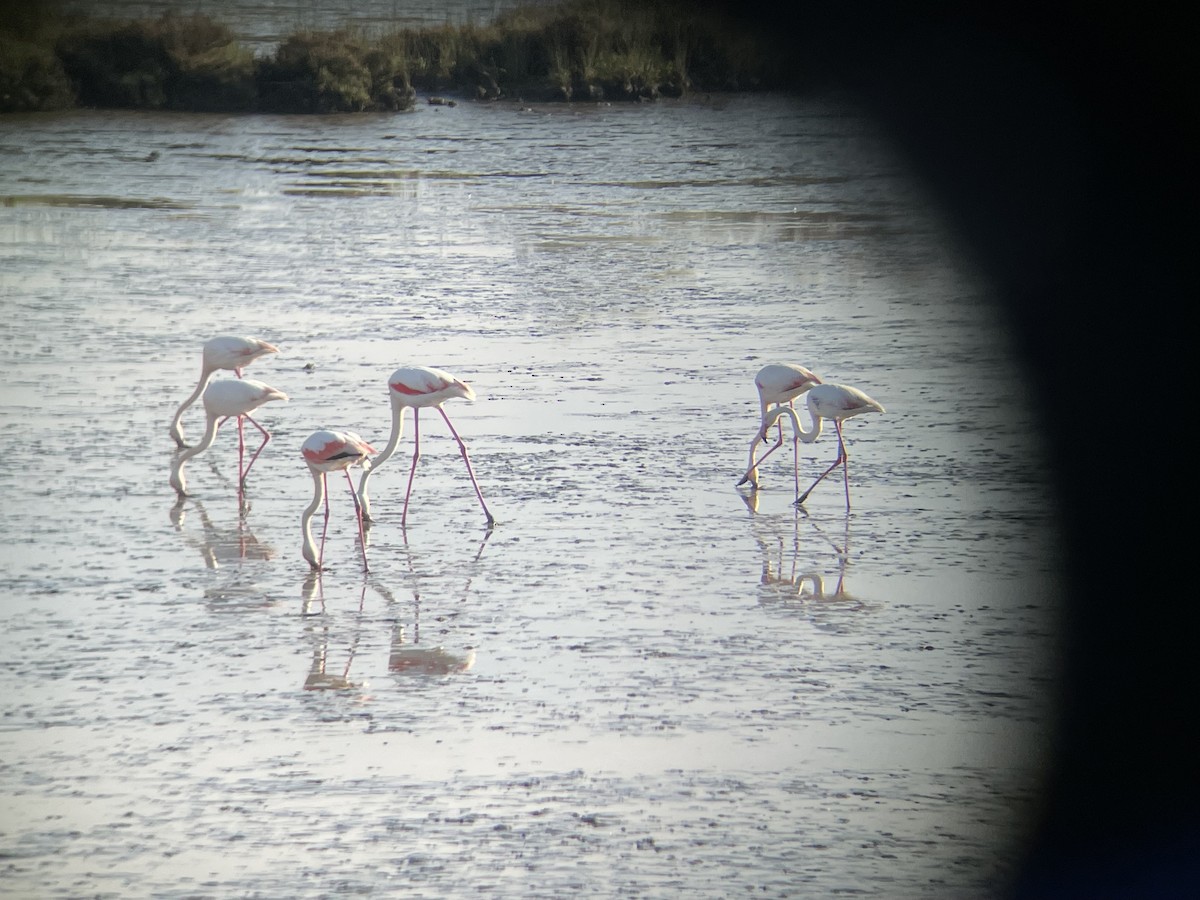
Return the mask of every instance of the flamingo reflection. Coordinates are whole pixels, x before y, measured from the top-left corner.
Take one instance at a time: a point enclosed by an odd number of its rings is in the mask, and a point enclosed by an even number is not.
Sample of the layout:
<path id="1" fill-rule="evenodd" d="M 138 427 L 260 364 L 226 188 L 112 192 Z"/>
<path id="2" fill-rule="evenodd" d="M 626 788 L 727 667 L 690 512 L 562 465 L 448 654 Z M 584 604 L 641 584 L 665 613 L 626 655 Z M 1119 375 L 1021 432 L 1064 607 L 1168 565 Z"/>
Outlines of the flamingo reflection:
<path id="1" fill-rule="evenodd" d="M 366 683 L 350 679 L 350 670 L 358 650 L 366 595 L 366 581 L 363 582 L 353 635 L 345 654 L 345 662 L 340 671 L 330 669 L 331 626 L 327 616 L 320 570 L 313 570 L 307 576 L 302 587 L 302 616 L 311 620 L 306 629 L 312 639 L 312 657 L 309 671 L 304 682 L 304 689 L 310 691 L 325 690 L 344 691 L 365 688 Z"/>
<path id="2" fill-rule="evenodd" d="M 401 532 L 411 578 L 413 582 L 413 617 L 411 642 L 408 638 L 404 623 L 394 623 L 388 669 L 395 674 L 438 677 L 466 671 L 473 667 L 477 655 L 472 647 L 462 651 L 450 651 L 439 645 L 422 644 L 420 634 L 421 578 L 414 564 L 413 553 L 408 544 L 406 530 L 402 528 Z M 492 533 L 489 528 L 485 533 L 471 562 L 472 567 L 478 562 Z M 470 591 L 473 575 L 469 573 L 461 591 L 460 602 L 465 600 Z"/>
<path id="3" fill-rule="evenodd" d="M 341 638 L 326 605 L 322 570 L 313 569 L 303 581 L 301 614 L 308 622 L 306 629 L 312 641 L 312 657 L 304 684 L 304 690 L 365 691 L 367 682 L 351 677 L 351 670 L 359 651 L 362 633 L 380 619 L 376 616 L 367 616 L 365 611 L 368 588 L 379 595 L 389 610 L 401 605 L 394 594 L 373 575 L 364 575 L 360 585 L 357 609 L 351 630 L 341 629 Z M 469 670 L 475 663 L 475 649 L 456 650 L 421 641 L 421 578 L 413 561 L 413 554 L 404 535 L 404 541 L 413 587 L 414 607 L 410 631 L 407 623 L 388 617 L 391 624 L 388 661 L 388 670 L 398 675 L 440 677 Z M 464 601 L 471 588 L 472 577 L 469 573 L 459 599 Z M 480 543 L 471 564 L 479 560 L 491 532 Z M 361 694 L 359 699 L 367 699 L 367 694 Z"/>
<path id="4" fill-rule="evenodd" d="M 208 472 L 216 483 L 226 490 L 236 493 L 238 497 L 238 511 L 240 516 L 246 516 L 251 511 L 252 505 L 246 494 L 241 488 L 238 481 L 230 477 L 221 467 L 215 455 L 206 455 L 205 460 L 207 464 Z M 182 510 L 189 503 L 200 505 L 199 499 L 193 494 L 177 494 L 173 509 L 171 510 L 172 520 L 177 515 L 182 516 Z"/>
<path id="5" fill-rule="evenodd" d="M 752 531 L 762 553 L 762 568 L 758 602 L 765 607 L 804 610 L 815 623 L 824 627 L 841 627 L 845 622 L 830 619 L 833 614 L 866 610 L 871 607 L 847 591 L 846 576 L 849 557 L 849 516 L 844 518 L 841 545 L 835 541 L 816 523 L 797 510 L 793 516 L 793 524 L 790 535 L 780 529 L 767 527 L 766 523 L 756 517 Z M 800 532 L 802 518 L 806 527 L 818 536 L 832 549 L 836 565 L 836 578 L 828 574 L 827 563 L 801 552 Z"/>
<path id="6" fill-rule="evenodd" d="M 199 551 L 208 569 L 217 569 L 227 564 L 248 560 L 270 560 L 277 554 L 273 547 L 258 540 L 250 530 L 244 514 L 239 514 L 235 527 L 218 527 L 211 519 L 201 501 L 193 499 L 192 503 L 202 528 L 199 533 L 184 527 L 187 517 L 185 503 L 176 503 L 170 511 L 170 521 L 187 543 Z"/>
<path id="7" fill-rule="evenodd" d="M 395 623 L 389 657 L 389 671 L 399 674 L 414 675 L 442 676 L 467 671 L 475 664 L 476 652 L 472 647 L 464 651 L 449 651 L 441 646 L 420 645 L 420 602 L 418 594 L 414 601 L 414 614 L 412 643 L 406 642 L 405 626 L 400 623 Z"/>

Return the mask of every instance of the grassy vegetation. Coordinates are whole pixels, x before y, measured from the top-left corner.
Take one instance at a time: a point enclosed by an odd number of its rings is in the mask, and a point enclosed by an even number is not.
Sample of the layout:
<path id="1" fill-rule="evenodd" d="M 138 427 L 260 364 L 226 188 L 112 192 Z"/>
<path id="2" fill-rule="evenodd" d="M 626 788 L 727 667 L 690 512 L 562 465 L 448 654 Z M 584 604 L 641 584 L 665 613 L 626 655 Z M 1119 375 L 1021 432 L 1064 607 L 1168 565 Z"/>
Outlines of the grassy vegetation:
<path id="1" fill-rule="evenodd" d="M 83 106 L 208 111 L 331 112 L 406 109 L 413 105 L 417 91 L 453 92 L 481 99 L 516 98 L 527 100 L 645 100 L 697 91 L 753 90 L 788 87 L 787 71 L 776 45 L 715 7 L 674 0 L 567 0 L 556 6 L 521 7 L 503 14 L 492 23 L 400 30 L 373 38 L 347 31 L 293 33 L 267 56 L 255 57 L 225 25 L 201 15 L 118 21 L 65 16 L 52 5 L 0 0 L 0 113 Z"/>
<path id="2" fill-rule="evenodd" d="M 258 61 L 255 76 L 259 107 L 270 111 L 315 113 L 405 109 L 412 106 L 415 94 L 409 82 L 404 58 L 382 47 L 373 46 L 345 31 L 330 32 L 304 32 L 291 35 L 280 45 L 272 56 Z"/>
<path id="3" fill-rule="evenodd" d="M 74 89 L 78 103 L 84 106 L 190 110 L 204 111 L 249 108 L 253 105 L 255 64 L 251 54 L 239 46 L 230 30 L 202 16 L 180 17 L 167 16 L 157 20 L 97 24 L 67 30 L 55 44 L 55 52 Z"/>

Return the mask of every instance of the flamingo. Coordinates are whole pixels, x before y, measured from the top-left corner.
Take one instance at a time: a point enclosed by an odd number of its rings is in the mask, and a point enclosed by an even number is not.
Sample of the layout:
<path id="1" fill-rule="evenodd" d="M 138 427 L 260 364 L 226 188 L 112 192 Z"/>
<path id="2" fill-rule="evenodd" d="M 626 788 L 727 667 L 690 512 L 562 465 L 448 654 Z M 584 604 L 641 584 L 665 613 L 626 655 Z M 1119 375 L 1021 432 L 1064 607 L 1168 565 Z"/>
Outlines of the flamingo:
<path id="1" fill-rule="evenodd" d="M 180 450 L 187 446 L 183 438 L 181 418 L 183 414 L 201 395 L 215 371 L 223 369 L 234 371 L 238 378 L 242 377 L 241 369 L 263 356 L 279 352 L 276 346 L 256 338 L 229 336 L 217 336 L 205 342 L 202 353 L 202 371 L 196 387 L 188 398 L 180 405 L 175 414 L 169 432 Z"/>
<path id="2" fill-rule="evenodd" d="M 240 427 L 242 418 L 249 420 L 263 434 L 263 441 L 246 467 L 242 470 L 243 446 L 239 441 L 239 473 L 238 490 L 241 497 L 251 467 L 270 439 L 270 433 L 248 414 L 271 400 L 288 400 L 286 394 L 264 383 L 251 379 L 239 380 L 219 380 L 208 385 L 203 394 L 203 403 L 206 411 L 207 425 L 204 435 L 196 446 L 184 449 L 177 457 L 173 465 L 170 480 L 181 500 L 187 496 L 183 466 L 190 459 L 208 449 L 214 441 L 219 428 L 229 417 L 238 417 Z"/>
<path id="3" fill-rule="evenodd" d="M 312 433 L 302 444 L 301 452 L 312 474 L 314 483 L 314 498 L 302 515 L 303 555 L 315 572 L 322 569 L 323 552 L 329 517 L 329 505 L 326 490 L 328 472 L 345 471 L 351 494 L 354 498 L 365 571 L 367 567 L 365 539 L 361 510 L 349 472 L 350 468 L 358 464 L 369 470 L 369 456 L 377 451 L 356 433 L 319 430 Z M 320 552 L 316 549 L 310 529 L 311 519 L 323 501 L 326 510 Z"/>
<path id="4" fill-rule="evenodd" d="M 389 441 L 372 466 L 364 471 L 360 479 L 358 494 L 363 519 L 371 522 L 370 505 L 367 491 L 368 479 L 395 452 L 402 436 L 404 411 L 412 407 L 414 414 L 414 450 L 401 520 L 402 528 L 406 522 L 407 511 L 417 464 L 420 457 L 419 434 L 419 413 L 422 408 L 431 407 L 437 409 L 446 423 L 457 444 L 476 494 L 483 509 L 489 529 L 494 525 L 495 519 L 488 510 L 471 465 L 466 447 L 442 406 L 445 401 L 455 398 L 474 400 L 476 396 L 470 385 L 439 369 L 419 366 L 397 368 L 388 380 L 392 414 L 392 428 Z"/>
<path id="5" fill-rule="evenodd" d="M 769 430 L 768 422 L 769 410 L 773 405 L 777 407 L 785 403 L 792 408 L 794 399 L 822 383 L 820 378 L 807 368 L 793 364 L 768 364 L 759 370 L 755 378 L 755 382 L 760 401 L 760 427 L 750 445 L 748 471 L 738 483 L 740 485 L 749 481 L 754 489 L 758 488 L 757 466 L 783 444 L 783 429 L 780 421 L 778 441 L 755 463 L 754 456 L 757 446 L 764 441 Z M 795 492 L 799 495 L 798 456 L 799 428 L 793 428 Z"/>
<path id="6" fill-rule="evenodd" d="M 760 434 L 764 434 L 782 416 L 787 416 L 791 421 L 795 436 L 806 443 L 813 443 L 821 435 L 823 419 L 832 419 L 837 430 L 839 446 L 837 458 L 794 503 L 798 506 L 803 504 L 816 486 L 839 464 L 843 465 L 846 509 L 850 510 L 848 459 L 842 432 L 842 423 L 845 419 L 868 412 L 885 412 L 884 407 L 860 390 L 842 384 L 818 384 L 808 389 L 806 403 L 813 422 L 811 430 L 804 430 L 799 417 L 791 407 L 779 405 L 770 410 L 766 416 Z M 751 468 L 742 479 L 748 481 L 755 465 L 751 457 Z"/>

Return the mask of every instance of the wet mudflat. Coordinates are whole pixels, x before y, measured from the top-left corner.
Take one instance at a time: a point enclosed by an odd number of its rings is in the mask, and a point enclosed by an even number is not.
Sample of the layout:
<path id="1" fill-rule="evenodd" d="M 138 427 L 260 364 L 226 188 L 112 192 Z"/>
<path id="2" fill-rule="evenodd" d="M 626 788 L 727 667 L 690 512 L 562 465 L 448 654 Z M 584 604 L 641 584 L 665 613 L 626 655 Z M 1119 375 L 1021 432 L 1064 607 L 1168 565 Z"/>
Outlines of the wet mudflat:
<path id="1" fill-rule="evenodd" d="M 12 896 L 282 896 L 394 890 L 415 896 L 518 895 L 981 896 L 1001 886 L 1016 862 L 1023 817 L 1033 810 L 1053 716 L 1056 533 L 1032 418 L 999 312 L 874 126 L 842 104 L 756 96 L 624 108 L 463 104 L 405 115 L 308 118 L 72 114 L 0 119 L 0 288 L 4 314 L 0 621 L 8 647 L 0 675 L 0 876 Z M 498 524 L 490 533 L 445 426 L 428 411 L 407 529 L 399 526 L 412 438 L 374 476 L 365 575 L 346 480 L 333 475 L 325 574 L 314 579 L 301 556 L 300 517 L 313 489 L 298 446 L 317 427 L 354 430 L 381 448 L 391 427 L 385 380 L 396 366 L 441 366 L 474 385 L 480 400 L 448 404 Z M 793 361 L 865 390 L 889 411 L 848 422 L 852 512 L 834 475 L 796 511 L 789 454 L 765 463 L 757 495 L 735 488 L 758 417 L 752 375 L 767 361 Z M 196 383 L 202 340 L 219 333 L 257 335 L 282 348 L 245 371 L 290 395 L 256 416 L 273 433 L 238 507 L 236 430 L 226 424 L 212 449 L 188 463 L 190 498 L 179 505 L 169 485 L 171 413 Z M 833 429 L 800 453 L 802 487 L 835 458 Z M 196 441 L 204 416 L 192 409 L 184 433 Z"/>

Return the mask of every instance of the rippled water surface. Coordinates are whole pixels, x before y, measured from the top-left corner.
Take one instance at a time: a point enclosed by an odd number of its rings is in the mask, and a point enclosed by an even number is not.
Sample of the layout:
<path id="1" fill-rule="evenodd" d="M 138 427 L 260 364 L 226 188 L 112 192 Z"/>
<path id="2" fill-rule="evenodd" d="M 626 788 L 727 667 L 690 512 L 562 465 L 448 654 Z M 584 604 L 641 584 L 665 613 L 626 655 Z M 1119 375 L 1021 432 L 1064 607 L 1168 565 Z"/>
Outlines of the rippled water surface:
<path id="1" fill-rule="evenodd" d="M 1031 418 L 998 311 L 874 126 L 838 103 L 741 96 L 634 106 L 421 105 L 413 114 L 319 118 L 75 113 L 0 118 L 0 282 L 4 316 L 0 623 L 7 641 L 0 677 L 0 879 L 12 896 L 295 896 L 392 890 L 415 896 L 516 895 L 980 897 L 1013 871 L 1023 817 L 1034 808 L 1050 719 L 1056 591 L 1054 525 Z M 390 426 L 386 376 L 408 364 L 441 366 L 472 383 L 480 399 L 448 404 L 498 524 L 490 534 L 445 426 L 428 412 L 407 530 L 399 525 L 412 438 L 374 475 L 366 577 L 345 479 L 333 477 L 326 574 L 314 580 L 301 556 L 299 517 L 313 492 L 298 446 L 317 427 L 352 429 L 382 447 Z M 764 464 L 758 494 L 735 488 L 757 420 L 754 372 L 779 359 L 862 388 L 888 409 L 847 423 L 853 512 L 836 474 L 795 511 L 790 458 L 782 450 Z M 246 371 L 290 395 L 257 416 L 275 435 L 256 464 L 239 512 L 235 428 L 187 466 L 192 497 L 178 507 L 169 484 L 171 413 L 196 383 L 203 339 L 222 333 L 257 335 L 282 348 Z M 805 483 L 837 455 L 833 430 L 800 452 Z M 197 407 L 184 420 L 190 441 L 204 429 Z"/>

